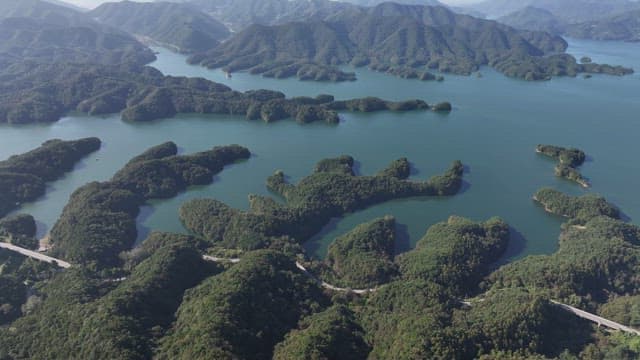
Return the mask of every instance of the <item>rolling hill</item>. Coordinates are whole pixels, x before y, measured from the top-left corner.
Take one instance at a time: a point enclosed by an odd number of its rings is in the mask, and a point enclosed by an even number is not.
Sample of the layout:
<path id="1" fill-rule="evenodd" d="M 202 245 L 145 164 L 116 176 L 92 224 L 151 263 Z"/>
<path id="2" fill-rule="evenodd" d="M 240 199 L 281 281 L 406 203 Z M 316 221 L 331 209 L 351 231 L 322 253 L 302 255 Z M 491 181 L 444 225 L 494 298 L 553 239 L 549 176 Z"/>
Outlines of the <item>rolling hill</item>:
<path id="1" fill-rule="evenodd" d="M 213 50 L 192 57 L 191 62 L 214 68 L 223 68 L 230 72 L 244 70 L 279 77 L 295 76 L 300 64 L 313 64 L 317 66 L 334 66 L 344 64 L 359 66 L 367 65 L 373 69 L 409 77 L 424 77 L 423 71 L 433 69 L 444 73 L 470 74 L 483 65 L 490 65 L 510 76 L 534 80 L 547 79 L 553 76 L 572 75 L 585 71 L 595 71 L 611 73 L 623 73 L 627 70 L 606 68 L 588 69 L 576 63 L 574 58 L 563 53 L 566 49 L 567 43 L 561 38 L 544 32 L 520 31 L 494 21 L 483 20 L 455 13 L 444 7 L 434 7 L 386 3 L 373 8 L 350 9 L 336 14 L 323 21 L 294 22 L 276 26 L 254 25 L 239 33 Z M 417 70 L 421 72 L 405 75 Z"/>
<path id="2" fill-rule="evenodd" d="M 165 46 L 171 47 L 181 52 L 192 52 L 205 51 L 218 45 L 220 41 L 228 37 L 230 33 L 226 27 L 206 14 L 189 5 L 165 2 L 143 3 L 124 1 L 116 3 L 106 3 L 91 11 L 89 15 L 100 22 L 134 34 L 146 37 Z"/>

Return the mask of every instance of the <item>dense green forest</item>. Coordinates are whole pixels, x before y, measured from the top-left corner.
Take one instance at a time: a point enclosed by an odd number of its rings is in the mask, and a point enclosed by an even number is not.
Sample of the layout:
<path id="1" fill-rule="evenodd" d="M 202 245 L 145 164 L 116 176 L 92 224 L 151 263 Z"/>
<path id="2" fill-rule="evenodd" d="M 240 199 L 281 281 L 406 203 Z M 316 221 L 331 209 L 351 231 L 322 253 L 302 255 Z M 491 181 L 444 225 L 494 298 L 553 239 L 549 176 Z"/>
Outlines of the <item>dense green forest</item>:
<path id="1" fill-rule="evenodd" d="M 356 66 L 369 66 L 373 69 L 404 77 L 420 78 L 426 80 L 435 78 L 427 71 L 431 69 L 447 73 L 470 74 L 483 65 L 489 65 L 509 76 L 530 80 L 544 80 L 556 76 L 575 76 L 579 73 L 603 73 L 620 75 L 631 74 L 632 70 L 617 66 L 578 63 L 574 57 L 565 53 L 567 43 L 561 38 L 544 32 L 520 31 L 499 23 L 457 14 L 443 7 L 435 7 L 387 3 L 371 8 L 358 8 L 341 11 L 328 18 L 269 26 L 258 24 L 250 26 L 219 46 L 205 53 L 192 56 L 190 62 L 231 72 L 244 70 L 279 77 L 300 76 L 299 66 L 310 63 L 325 66 L 348 64 Z"/>
<path id="2" fill-rule="evenodd" d="M 79 263 L 100 268 L 117 266 L 122 262 L 118 255 L 132 246 L 137 236 L 136 221 L 140 206 L 151 199 L 172 197 L 189 186 L 212 183 L 214 175 L 222 170 L 224 166 L 251 157 L 248 149 L 237 145 L 216 147 L 211 150 L 189 155 L 177 155 L 177 146 L 170 142 L 150 149 L 130 162 L 109 181 L 103 182 L 92 182 L 78 189 L 72 194 L 59 219 L 50 231 L 50 238 L 54 248 L 54 254 L 73 263 Z"/>
<path id="3" fill-rule="evenodd" d="M 619 210 L 614 206 L 606 201 L 603 197 L 593 194 L 587 194 L 577 197 L 567 195 L 559 191 L 548 188 L 538 190 L 533 199 L 543 205 L 546 211 L 571 219 L 574 222 L 584 222 L 599 216 L 605 216 L 619 220 L 620 215 Z"/>
<path id="4" fill-rule="evenodd" d="M 22 203 L 32 201 L 45 194 L 46 183 L 59 179 L 65 173 L 72 170 L 76 163 L 84 157 L 100 148 L 101 143 L 98 138 L 87 138 L 74 141 L 50 140 L 44 143 L 38 148 L 23 154 L 13 156 L 6 160 L 0 162 L 0 218 L 15 209 Z"/>
<path id="5" fill-rule="evenodd" d="M 165 76 L 154 68 L 129 65 L 116 66 L 27 63 L 13 65 L 0 71 L 10 80 L 0 85 L 0 121 L 14 123 L 47 122 L 56 121 L 68 111 L 78 111 L 94 115 L 122 112 L 123 119 L 130 121 L 146 121 L 172 117 L 179 113 L 196 113 L 240 115 L 252 120 L 259 119 L 269 122 L 289 118 L 302 123 L 318 121 L 336 123 L 340 120 L 337 111 L 360 111 L 364 112 L 389 110 L 402 111 L 429 109 L 429 105 L 420 100 L 394 102 L 371 98 L 337 101 L 331 96 L 322 95 L 315 98 L 299 97 L 286 99 L 284 93 L 268 90 L 254 90 L 243 93 L 231 90 L 227 86 L 203 79 Z"/>
<path id="6" fill-rule="evenodd" d="M 457 217 L 431 227 L 415 249 L 395 258 L 387 257 L 388 262 L 398 264 L 395 276 L 365 297 L 322 290 L 316 281 L 296 268 L 297 255 L 289 248 L 245 252 L 239 264 L 227 265 L 203 261 L 200 254 L 209 244 L 191 236 L 154 233 L 138 248 L 122 254 L 119 266 L 105 273 L 81 266 L 44 277 L 29 298 L 1 298 L 4 321 L 14 320 L 10 327 L 0 328 L 0 359 L 22 359 L 69 358 L 184 359 L 199 358 L 286 359 L 307 358 L 336 359 L 348 351 L 354 358 L 387 359 L 441 358 L 524 359 L 632 359 L 639 353 L 632 337 L 605 334 L 552 304 L 548 299 L 558 299 L 609 316 L 624 323 L 635 324 L 637 284 L 633 277 L 636 270 L 640 229 L 607 216 L 594 216 L 583 226 L 565 226 L 557 254 L 526 257 L 494 271 L 493 264 L 501 257 L 509 240 L 509 226 L 499 218 L 480 223 Z M 392 239 L 392 217 L 359 226 L 332 246 L 353 246 L 349 258 L 362 259 L 372 252 L 390 255 L 388 239 Z M 350 176 L 350 169 L 342 166 L 349 158 L 319 162 L 319 170 Z M 170 146 L 162 145 L 132 161 L 126 168 L 164 154 Z M 0 285 L 21 292 L 19 283 L 2 272 Z M 371 236 L 388 242 L 376 244 L 387 248 L 371 249 Z M 629 309 L 627 317 L 620 317 L 620 309 Z"/>
<path id="7" fill-rule="evenodd" d="M 408 174 L 385 170 L 375 176 L 356 176 L 353 171 L 354 159 L 349 156 L 343 156 L 337 159 L 327 159 L 319 161 L 314 173 L 304 178 L 296 185 L 288 183 L 283 172 L 277 171 L 267 179 L 267 187 L 273 192 L 280 195 L 285 199 L 285 203 L 280 203 L 272 198 L 254 195 L 250 196 L 250 211 L 236 210 L 221 202 L 214 199 L 196 199 L 183 204 L 180 210 L 180 218 L 186 228 L 209 242 L 213 246 L 251 250 L 290 241 L 301 243 L 321 230 L 331 219 L 375 204 L 394 199 L 421 196 L 454 196 L 462 186 L 463 166 L 458 160 L 442 175 L 434 176 L 426 181 L 415 182 L 406 180 Z M 395 169 L 399 163 L 393 162 L 390 167 Z"/>
<path id="8" fill-rule="evenodd" d="M 101 25 L 79 11 L 40 0 L 1 0 L 0 5 L 0 55 L 9 57 L 18 62 L 33 61 L 44 63 L 71 63 L 114 64 L 131 63 L 142 65 L 155 59 L 154 53 L 130 35 L 117 29 Z"/>
<path id="9" fill-rule="evenodd" d="M 180 52 L 189 52 L 206 51 L 218 45 L 220 41 L 226 39 L 230 34 L 225 26 L 194 7 L 183 4 L 164 2 L 147 3 L 125 2 L 114 2 L 104 4 L 93 10 L 88 15 L 100 22 L 131 33 L 145 36 L 162 45 L 169 46 Z"/>
<path id="10" fill-rule="evenodd" d="M 438 175 L 417 179 L 409 159 L 401 157 L 377 172 L 361 174 L 355 157 L 344 155 L 319 160 L 308 175 L 293 179 L 277 169 L 264 183 L 271 196 L 249 194 L 246 210 L 207 197 L 183 203 L 177 215 L 187 231 L 183 234 L 153 232 L 138 243 L 137 216 L 150 200 L 174 198 L 192 186 L 210 184 L 225 167 L 253 157 L 242 145 L 221 146 L 186 155 L 170 140 L 135 155 L 107 181 L 87 183 L 74 191 L 49 234 L 49 254 L 72 264 L 67 270 L 0 248 L 0 360 L 44 359 L 248 359 L 323 359 L 639 360 L 640 336 L 606 331 L 556 305 L 559 301 L 635 328 L 640 325 L 640 227 L 625 221 L 623 211 L 599 195 L 572 196 L 547 187 L 533 194 L 542 215 L 564 217 L 556 252 L 513 259 L 510 250 L 518 231 L 501 218 L 469 219 L 454 215 L 429 227 L 413 249 L 399 253 L 403 227 L 392 214 L 369 220 L 334 238 L 324 259 L 311 258 L 302 244 L 332 227 L 332 220 L 389 201 L 410 198 L 433 202 L 458 195 L 465 186 L 466 167 L 458 160 Z M 283 92 L 268 90 L 237 91 L 206 79 L 166 76 L 146 64 L 155 56 L 132 33 L 195 54 L 191 61 L 232 71 L 246 70 L 269 77 L 329 81 L 353 80 L 356 75 L 340 70 L 337 65 L 365 66 L 397 76 L 428 81 L 444 80 L 435 71 L 468 74 L 487 64 L 510 76 L 531 80 L 589 72 L 624 74 L 631 70 L 580 61 L 564 53 L 567 45 L 561 38 L 537 31 L 520 31 L 501 24 L 454 13 L 444 7 L 386 3 L 370 8 L 328 0 L 190 0 L 186 3 L 108 4 L 86 14 L 38 0 L 0 0 L 0 123 L 53 122 L 72 110 L 95 115 L 120 112 L 125 121 L 149 121 L 185 113 L 228 114 L 269 122 L 291 118 L 299 122 L 339 123 L 339 112 L 409 111 L 413 110 L 452 111 L 451 103 L 428 104 L 422 100 L 388 101 L 372 97 L 339 101 L 330 95 L 287 98 Z M 102 145 L 98 137 L 72 141 L 50 140 L 38 148 L 0 161 L 0 238 L 34 251 L 38 247 L 36 218 L 28 214 L 9 214 L 22 204 L 44 195 L 48 184 L 60 178 Z M 588 158 L 582 150 L 540 144 L 536 151 L 557 161 L 556 175 L 586 184 L 578 169 Z M 616 9 L 625 0 L 614 0 Z"/>
<path id="11" fill-rule="evenodd" d="M 566 148 L 550 145 L 537 145 L 536 152 L 552 158 L 558 160 L 558 164 L 555 168 L 555 175 L 575 182 L 586 188 L 590 186 L 590 185 L 587 179 L 583 177 L 577 167 L 581 166 L 586 160 L 586 154 L 581 150 L 573 148 Z"/>

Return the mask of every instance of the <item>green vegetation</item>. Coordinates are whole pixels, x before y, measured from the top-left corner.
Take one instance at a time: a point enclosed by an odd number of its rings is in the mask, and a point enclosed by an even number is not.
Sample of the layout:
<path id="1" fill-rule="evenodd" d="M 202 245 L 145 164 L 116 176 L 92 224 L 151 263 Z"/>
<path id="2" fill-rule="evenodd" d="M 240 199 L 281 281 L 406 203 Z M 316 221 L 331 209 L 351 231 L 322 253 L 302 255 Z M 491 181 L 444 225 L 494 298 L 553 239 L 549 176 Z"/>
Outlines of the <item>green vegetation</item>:
<path id="1" fill-rule="evenodd" d="M 195 288 L 188 291 L 177 313 L 177 319 L 170 334 L 163 339 L 157 358 L 162 359 L 225 358 L 260 359 L 271 358 L 274 346 L 283 340 L 286 334 L 295 327 L 301 318 L 321 309 L 327 301 L 315 282 L 297 270 L 294 260 L 285 256 L 281 253 L 268 250 L 260 250 L 244 256 L 241 262 L 218 276 L 211 277 Z"/>
<path id="2" fill-rule="evenodd" d="M 468 355 L 464 358 L 470 358 L 476 350 L 478 355 L 489 354 L 494 350 L 513 352 L 521 354 L 542 354 L 553 358 L 566 350 L 576 353 L 590 340 L 591 328 L 585 321 L 557 307 L 539 294 L 530 293 L 522 289 L 513 288 L 489 293 L 478 302 L 473 302 L 473 305 L 455 313 L 452 327 L 459 330 L 463 335 L 461 343 Z"/>
<path id="3" fill-rule="evenodd" d="M 169 46 L 181 52 L 191 52 L 206 51 L 218 45 L 220 41 L 228 37 L 230 33 L 225 26 L 194 7 L 189 5 L 165 2 L 147 3 L 128 2 L 106 3 L 89 12 L 88 15 L 100 22 L 131 33 L 145 36 L 162 45 Z"/>
<path id="4" fill-rule="evenodd" d="M 566 148 L 550 145 L 537 145 L 536 152 L 540 153 L 553 158 L 559 160 L 560 163 L 573 167 L 579 166 L 583 164 L 586 158 L 586 154 L 582 151 L 578 149 L 574 148 Z"/>
<path id="5" fill-rule="evenodd" d="M 187 202 L 180 208 L 180 218 L 186 228 L 214 245 L 219 245 L 227 248 L 254 249 L 266 247 L 284 236 L 301 243 L 315 234 L 334 217 L 379 203 L 394 199 L 418 196 L 450 196 L 456 194 L 462 185 L 463 166 L 458 160 L 442 175 L 432 177 L 429 181 L 415 182 L 387 175 L 395 173 L 402 160 L 391 163 L 390 168 L 375 176 L 353 176 L 353 159 L 345 156 L 335 159 L 326 159 L 319 162 L 314 173 L 304 178 L 296 185 L 288 183 L 283 172 L 277 171 L 267 181 L 267 186 L 271 191 L 280 195 L 286 200 L 285 204 L 279 203 L 271 198 L 250 195 L 250 210 L 246 212 L 233 209 L 222 203 L 212 199 L 198 199 Z"/>
<path id="6" fill-rule="evenodd" d="M 71 269 L 55 276 L 42 290 L 40 304 L 29 314 L 12 323 L 10 333 L 3 333 L 0 342 L 0 349 L 11 358 L 24 358 L 111 359 L 115 358 L 138 359 L 150 358 L 155 341 L 169 326 L 186 290 L 217 271 L 202 260 L 191 239 L 180 235 L 152 234 L 143 247 L 154 248 L 153 253 L 141 259 L 126 278 L 120 282 L 98 279 L 84 269 Z"/>
<path id="7" fill-rule="evenodd" d="M 13 156 L 6 160 L 0 162 L 0 218 L 16 208 L 22 203 L 32 201 L 45 194 L 45 183 L 56 180 L 66 172 L 71 171 L 77 162 L 90 153 L 99 149 L 101 144 L 98 138 L 86 138 L 74 141 L 50 140 L 44 143 L 38 148 L 23 154 Z"/>
<path id="8" fill-rule="evenodd" d="M 249 158 L 250 154 L 247 149 L 236 145 L 221 147 L 216 147 L 211 150 L 189 155 L 176 155 L 177 147 L 172 143 L 166 143 L 150 149 L 130 162 L 114 176 L 111 181 L 99 183 L 95 182 L 85 185 L 73 193 L 60 218 L 51 231 L 51 241 L 55 246 L 54 254 L 72 263 L 96 264 L 100 267 L 116 266 L 120 261 L 117 254 L 130 248 L 135 240 L 137 232 L 135 220 L 141 205 L 147 200 L 154 198 L 166 198 L 174 196 L 179 192 L 192 185 L 209 184 L 213 179 L 213 175 L 221 171 L 223 167 L 236 161 Z"/>
<path id="9" fill-rule="evenodd" d="M 576 182 L 585 188 L 590 186 L 588 182 L 576 168 L 584 163 L 586 155 L 583 151 L 573 148 L 566 148 L 549 145 L 537 145 L 536 152 L 558 160 L 559 162 L 555 169 L 556 176 L 561 177 Z"/>
<path id="10" fill-rule="evenodd" d="M 386 217 L 358 226 L 343 236 L 336 239 L 329 247 L 325 262 L 328 269 L 322 276 L 323 280 L 337 286 L 359 289 L 373 288 L 379 285 L 388 283 L 397 272 L 396 266 L 393 262 L 395 241 L 395 219 L 391 217 Z"/>
<path id="11" fill-rule="evenodd" d="M 634 296 L 623 296 L 615 297 L 609 300 L 599 309 L 599 313 L 601 316 L 619 323 L 636 328 L 640 327 L 640 295 L 636 295 Z"/>
<path id="12" fill-rule="evenodd" d="M 11 216 L 0 219 L 0 241 L 5 241 L 1 237 L 6 237 L 9 242 L 15 245 L 28 249 L 34 249 L 38 247 L 38 242 L 35 238 L 37 229 L 35 220 L 31 215 L 23 214 L 20 214 Z"/>
<path id="13" fill-rule="evenodd" d="M 340 120 L 336 111 L 381 111 L 386 110 L 403 111 L 429 109 L 428 103 L 418 100 L 391 102 L 375 98 L 370 98 L 341 101 L 334 101 L 333 97 L 324 95 L 314 98 L 301 97 L 288 99 L 280 92 L 265 90 L 249 91 L 245 93 L 236 92 L 223 85 L 203 79 L 165 76 L 153 68 L 134 66 L 70 65 L 61 64 L 45 65 L 27 63 L 13 65 L 3 70 L 5 74 L 14 80 L 0 85 L 0 120 L 12 123 L 49 122 L 58 120 L 65 113 L 74 110 L 94 115 L 121 112 L 126 121 L 147 121 L 172 117 L 179 113 L 196 113 L 242 115 L 251 120 L 261 119 L 268 122 L 290 118 L 302 123 L 321 121 L 334 124 Z"/>
<path id="14" fill-rule="evenodd" d="M 32 238 L 36 236 L 36 226 L 35 219 L 31 215 L 25 214 L 19 214 L 17 215 L 11 216 L 0 219 L 0 232 L 5 232 L 13 236 L 22 236 Z"/>
<path id="15" fill-rule="evenodd" d="M 351 8 L 324 18 L 321 13 L 307 21 L 279 19 L 276 25 L 269 26 L 269 21 L 256 22 L 217 47 L 192 57 L 189 62 L 212 68 L 222 68 L 228 71 L 247 71 L 281 77 L 299 76 L 300 66 L 332 67 L 338 73 L 337 65 L 369 66 L 373 70 L 386 72 L 405 78 L 418 78 L 424 80 L 437 80 L 429 71 L 471 75 L 483 65 L 489 65 L 509 76 L 530 80 L 542 80 L 557 76 L 575 76 L 579 73 L 601 73 L 621 75 L 632 73 L 631 69 L 594 64 L 578 64 L 574 57 L 565 53 L 567 43 L 561 38 L 545 32 L 522 31 L 491 21 L 456 14 L 444 7 L 433 7 L 385 3 L 372 8 Z"/>
<path id="16" fill-rule="evenodd" d="M 334 67 L 321 65 L 315 63 L 288 61 L 282 61 L 278 62 L 269 62 L 254 66 L 247 70 L 252 74 L 261 74 L 265 77 L 278 79 L 289 78 L 294 76 L 301 80 L 316 81 L 331 81 L 335 82 L 350 81 L 356 80 L 356 73 L 344 72 Z M 245 70 L 242 68 L 237 68 L 235 64 L 230 64 L 221 68 L 226 72 L 232 73 L 237 70 Z M 189 61 L 194 62 L 197 57 L 194 57 Z"/>
<path id="17" fill-rule="evenodd" d="M 134 38 L 116 29 L 100 25 L 81 12 L 40 0 L 25 0 L 17 1 L 3 0 L 0 6 L 0 53 L 15 58 L 14 62 L 64 63 L 75 64 L 79 63 L 108 64 L 116 64 L 131 63 L 140 65 L 153 61 L 155 57 L 152 51 L 141 44 Z"/>
<path id="18" fill-rule="evenodd" d="M 489 276 L 494 288 L 513 287 L 525 287 L 546 293 L 551 298 L 586 309 L 594 309 L 598 303 L 603 303 L 609 296 L 618 295 L 637 294 L 640 290 L 640 285 L 634 275 L 640 268 L 640 228 L 602 215 L 587 221 L 582 227 L 568 226 L 564 228 L 560 238 L 560 245 L 557 252 L 548 256 L 531 256 L 505 266 Z"/>
<path id="19" fill-rule="evenodd" d="M 0 326 L 7 324 L 19 317 L 21 313 L 20 307 L 25 301 L 27 290 L 26 286 L 17 279 L 13 277 L 0 275 Z"/>
<path id="20" fill-rule="evenodd" d="M 619 211 L 616 207 L 609 203 L 602 197 L 592 194 L 586 194 L 579 197 L 570 196 L 556 190 L 546 188 L 538 191 L 534 196 L 534 200 L 538 202 L 544 206 L 546 211 L 571 219 L 575 223 L 583 223 L 595 217 L 604 216 L 619 219 L 620 215 Z"/>
<path id="21" fill-rule="evenodd" d="M 481 280 L 489 271 L 492 264 L 498 261 L 506 249 L 510 235 L 508 225 L 500 219 L 491 219 L 485 223 L 476 223 L 463 218 L 451 217 L 448 221 L 434 225 L 430 228 L 422 239 L 418 241 L 415 249 L 400 256 L 398 260 L 400 271 L 404 279 L 421 279 L 431 281 L 441 285 L 454 296 L 466 296 L 475 291 L 477 286 Z"/>
<path id="22" fill-rule="evenodd" d="M 346 307 L 342 305 L 335 305 L 324 311 L 305 318 L 300 322 L 299 329 L 289 332 L 284 341 L 276 345 L 273 360 L 298 359 L 339 359 L 347 356 L 351 359 L 366 359 L 370 349 L 364 340 L 364 333 L 362 329 L 357 323 L 353 313 Z"/>

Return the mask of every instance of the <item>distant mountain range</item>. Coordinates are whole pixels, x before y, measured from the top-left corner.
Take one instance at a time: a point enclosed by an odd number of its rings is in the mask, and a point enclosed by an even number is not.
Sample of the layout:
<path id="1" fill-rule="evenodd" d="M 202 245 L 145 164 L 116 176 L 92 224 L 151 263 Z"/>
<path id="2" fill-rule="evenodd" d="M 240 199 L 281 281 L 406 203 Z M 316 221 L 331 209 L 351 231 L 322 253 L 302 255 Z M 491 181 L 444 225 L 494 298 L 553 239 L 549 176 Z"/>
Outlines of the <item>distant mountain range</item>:
<path id="1" fill-rule="evenodd" d="M 220 41 L 226 39 L 230 34 L 229 30 L 221 23 L 192 6 L 183 4 L 163 2 L 149 3 L 141 3 L 126 1 L 117 3 L 105 3 L 87 14 L 102 23 L 121 29 L 130 33 L 147 37 L 163 45 L 171 47 L 180 52 L 192 52 L 205 51 L 218 45 Z"/>
<path id="2" fill-rule="evenodd" d="M 522 9 L 501 17 L 497 19 L 497 21 L 515 28 L 519 29 L 537 31 L 548 31 L 555 34 L 562 34 L 568 25 L 548 10 L 531 6 L 528 6 Z"/>
<path id="3" fill-rule="evenodd" d="M 56 62 L 113 64 L 128 63 L 143 64 L 155 59 L 152 52 L 127 33 L 95 22 L 84 14 L 69 8 L 38 0 L 0 0 L 0 53 L 4 59 L 16 58 L 22 61 L 32 60 L 37 62 L 52 63 Z"/>
<path id="4" fill-rule="evenodd" d="M 596 20 L 574 23 L 562 16 L 560 12 L 529 6 L 510 14 L 500 17 L 498 21 L 513 27 L 520 29 L 542 31 L 546 31 L 556 34 L 561 34 L 577 38 L 600 40 L 615 40 L 636 41 L 640 40 L 640 3 L 627 3 L 624 7 L 622 3 L 617 6 L 603 2 L 606 6 L 602 9 L 601 16 Z M 613 15 L 606 15 L 611 12 L 620 12 Z M 629 6 L 632 9 L 635 5 L 636 10 L 627 10 Z"/>
<path id="5" fill-rule="evenodd" d="M 604 19 L 578 24 L 571 25 L 566 30 L 566 35 L 573 37 L 600 40 L 609 40 L 640 41 L 640 8 L 638 10 L 627 12 L 609 17 Z"/>
<path id="6" fill-rule="evenodd" d="M 514 13 L 529 7 L 540 9 L 548 10 L 564 22 L 572 24 L 601 19 L 613 15 L 640 8 L 640 3 L 632 0 L 487 0 L 479 3 L 470 5 L 469 8 L 481 12 L 494 19 Z"/>
<path id="7" fill-rule="evenodd" d="M 437 0 L 397 0 L 396 3 L 412 5 L 438 6 L 445 6 L 444 4 Z M 383 3 L 390 2 L 387 0 L 343 0 L 343 2 L 346 2 L 361 6 L 370 7 L 376 6 Z"/>
<path id="8" fill-rule="evenodd" d="M 303 21 L 311 19 L 322 19 L 344 10 L 357 9 L 357 6 L 349 3 L 326 0 L 191 0 L 187 2 L 226 25 L 234 31 L 240 31 L 253 24 L 272 25 L 281 24 L 294 21 Z"/>
<path id="9" fill-rule="evenodd" d="M 573 57 L 561 54 L 566 50 L 567 43 L 561 38 L 544 32 L 520 31 L 499 23 L 458 14 L 444 7 L 434 7 L 385 3 L 373 8 L 350 8 L 320 20 L 290 23 L 275 26 L 253 25 L 207 53 L 194 56 L 190 61 L 214 68 L 223 67 L 227 72 L 246 70 L 255 73 L 264 73 L 281 77 L 295 76 L 299 64 L 313 64 L 321 66 L 333 66 L 341 64 L 366 65 L 374 69 L 399 74 L 407 74 L 413 69 L 433 69 L 443 72 L 469 74 L 477 70 L 482 65 L 490 65 L 510 76 L 533 80 L 547 79 L 553 76 L 572 75 L 585 71 L 595 71 L 617 73 L 623 69 L 587 68 L 577 63 Z"/>

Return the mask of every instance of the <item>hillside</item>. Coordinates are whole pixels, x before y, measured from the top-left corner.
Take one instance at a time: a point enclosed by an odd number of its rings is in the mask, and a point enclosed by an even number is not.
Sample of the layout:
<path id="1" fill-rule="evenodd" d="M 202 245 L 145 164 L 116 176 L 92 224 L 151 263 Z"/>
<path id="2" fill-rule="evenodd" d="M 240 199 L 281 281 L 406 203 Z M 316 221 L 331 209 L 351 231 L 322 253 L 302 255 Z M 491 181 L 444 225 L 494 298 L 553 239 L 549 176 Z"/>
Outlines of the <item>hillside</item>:
<path id="1" fill-rule="evenodd" d="M 89 23 L 90 19 L 87 18 L 80 12 L 71 8 L 50 2 L 38 0 L 22 0 L 18 1 L 12 0 L 0 0 L 0 19 L 16 17 L 25 17 L 42 20 L 48 23 L 62 25 L 67 25 L 83 23 Z"/>
<path id="2" fill-rule="evenodd" d="M 562 38 L 542 32 L 519 31 L 499 23 L 457 14 L 443 7 L 430 7 L 386 3 L 373 8 L 361 8 L 338 13 L 324 21 L 295 22 L 275 26 L 253 25 L 211 51 L 192 57 L 189 61 L 213 68 L 221 68 L 229 72 L 245 70 L 270 76 L 275 73 L 277 77 L 301 76 L 295 69 L 303 64 L 328 67 L 344 64 L 359 66 L 368 66 L 373 69 L 403 76 L 429 79 L 429 69 L 447 73 L 470 74 L 483 65 L 489 65 L 510 76 L 531 80 L 548 79 L 553 76 L 574 75 L 581 72 L 598 72 L 624 74 L 627 70 L 619 68 L 584 66 L 577 64 L 573 56 L 561 55 L 566 49 L 567 44 Z"/>
<path id="3" fill-rule="evenodd" d="M 536 31 L 547 31 L 554 34 L 562 34 L 567 25 L 551 12 L 547 10 L 530 6 L 528 6 L 522 9 L 501 17 L 496 20 L 499 22 L 517 29 Z"/>
<path id="4" fill-rule="evenodd" d="M 240 31 L 253 24 L 271 25 L 280 24 L 293 21 L 320 20 L 341 11 L 358 8 L 354 5 L 330 0 L 285 0 L 192 0 L 188 2 L 200 10 L 205 12 L 234 31 Z"/>
<path id="5" fill-rule="evenodd" d="M 612 40 L 635 41 L 640 41 L 640 8 L 639 10 L 628 12 L 601 20 L 572 25 L 567 28 L 566 35 L 573 37 L 580 38 L 598 40 Z"/>
<path id="6" fill-rule="evenodd" d="M 0 50 L 0 56 L 3 60 L 14 59 L 20 62 L 31 60 L 46 63 L 68 62 L 82 63 L 118 64 L 125 63 L 146 64 L 155 58 L 152 52 L 128 34 L 97 23 L 84 14 L 68 8 L 37 0 L 27 0 L 18 2 L 10 0 L 0 0 Z"/>
<path id="7" fill-rule="evenodd" d="M 625 12 L 633 9 L 637 9 L 640 5 L 632 0 L 564 0 L 560 1 L 556 0 L 486 0 L 480 3 L 471 5 L 468 7 L 486 14 L 491 18 L 498 18 L 521 10 L 527 7 L 533 7 L 549 11 L 567 23 L 576 23 L 589 21 Z"/>
<path id="8" fill-rule="evenodd" d="M 420 5 L 433 6 L 445 6 L 437 0 L 399 0 L 395 3 L 406 4 Z M 355 5 L 369 7 L 376 6 L 389 1 L 384 0 L 346 0 L 343 2 L 351 3 Z"/>
<path id="9" fill-rule="evenodd" d="M 105 3 L 87 14 L 100 22 L 137 35 L 141 35 L 161 44 L 170 46 L 181 52 L 192 52 L 205 51 L 214 47 L 229 36 L 229 32 L 225 26 L 194 7 L 182 4 L 164 2 L 148 3 L 140 3 L 126 1 L 115 3 Z"/>

